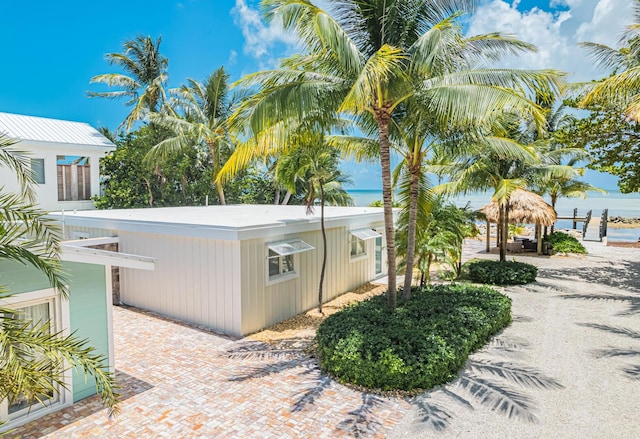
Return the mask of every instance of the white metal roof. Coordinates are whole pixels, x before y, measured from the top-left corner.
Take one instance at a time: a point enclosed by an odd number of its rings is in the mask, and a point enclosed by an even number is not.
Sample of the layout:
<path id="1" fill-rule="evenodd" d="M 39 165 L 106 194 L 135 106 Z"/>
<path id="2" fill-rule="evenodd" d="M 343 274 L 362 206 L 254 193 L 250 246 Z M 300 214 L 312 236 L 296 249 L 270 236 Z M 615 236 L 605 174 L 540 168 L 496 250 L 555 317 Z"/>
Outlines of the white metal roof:
<path id="1" fill-rule="evenodd" d="M 12 138 L 32 141 L 97 146 L 113 149 L 115 145 L 94 128 L 85 123 L 30 116 L 7 113 L 0 112 L 0 131 Z"/>
<path id="2" fill-rule="evenodd" d="M 116 230 L 233 240 L 246 239 L 315 230 L 319 229 L 320 209 L 316 208 L 313 214 L 307 215 L 305 206 L 249 205 L 231 205 L 221 206 L 211 206 L 150 208 L 79 211 L 49 214 L 55 218 L 63 221 L 68 225 Z M 351 227 L 364 227 L 372 223 L 383 221 L 383 209 L 368 207 L 343 207 L 327 206 L 325 210 L 325 220 L 328 225 L 335 226 L 342 224 Z"/>

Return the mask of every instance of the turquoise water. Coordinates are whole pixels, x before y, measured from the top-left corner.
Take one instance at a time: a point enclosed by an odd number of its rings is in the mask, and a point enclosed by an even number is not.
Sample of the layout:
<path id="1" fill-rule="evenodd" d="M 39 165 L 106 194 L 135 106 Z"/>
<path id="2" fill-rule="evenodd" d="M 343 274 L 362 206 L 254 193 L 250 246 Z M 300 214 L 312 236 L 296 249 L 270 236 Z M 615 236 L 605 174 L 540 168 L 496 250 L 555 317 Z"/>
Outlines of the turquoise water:
<path id="1" fill-rule="evenodd" d="M 578 216 L 585 216 L 588 210 L 592 210 L 592 215 L 600 216 L 603 209 L 609 209 L 609 216 L 640 217 L 640 193 L 623 194 L 616 190 L 611 190 L 607 194 L 595 193 L 590 193 L 586 199 L 576 198 L 562 198 L 557 201 L 556 210 L 559 216 L 572 216 L 574 207 L 578 209 Z M 354 200 L 356 206 L 368 206 L 371 202 L 382 199 L 382 191 L 374 189 L 349 189 L 349 193 Z M 468 203 L 474 209 L 478 209 L 490 201 L 490 193 L 460 196 L 453 199 L 458 206 L 464 206 Z M 608 237 L 612 240 L 637 240 L 640 235 L 640 229 L 618 229 L 608 228 Z M 571 228 L 572 224 L 570 220 L 559 220 L 555 225 L 560 228 Z"/>

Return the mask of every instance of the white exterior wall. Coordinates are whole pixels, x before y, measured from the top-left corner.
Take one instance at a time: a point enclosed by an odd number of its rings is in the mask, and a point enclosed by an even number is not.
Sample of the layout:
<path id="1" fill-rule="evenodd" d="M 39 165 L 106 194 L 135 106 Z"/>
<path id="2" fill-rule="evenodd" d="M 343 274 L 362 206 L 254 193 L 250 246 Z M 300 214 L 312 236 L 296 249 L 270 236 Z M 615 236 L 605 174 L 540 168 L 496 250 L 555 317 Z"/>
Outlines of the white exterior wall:
<path id="1" fill-rule="evenodd" d="M 242 263 L 241 267 L 242 285 L 242 334 L 251 333 L 311 309 L 318 306 L 318 290 L 323 253 L 321 231 L 316 231 L 243 241 L 241 245 Z M 350 231 L 357 227 L 343 227 L 327 228 L 327 262 L 323 292 L 323 301 L 326 302 L 375 278 L 375 239 L 365 240 L 367 253 L 365 257 L 351 260 L 349 243 L 351 238 Z M 299 238 L 316 248 L 316 249 L 295 255 L 294 264 L 297 277 L 267 286 L 268 280 L 267 258 L 268 254 L 267 243 Z M 375 227 L 382 235 L 383 223 L 358 226 L 357 228 Z M 383 250 L 383 272 L 386 273 L 386 258 Z"/>
<path id="2" fill-rule="evenodd" d="M 236 241 L 228 241 L 119 231 L 119 252 L 144 255 L 158 258 L 154 271 L 120 269 L 120 298 L 123 303 L 152 311 L 184 321 L 204 326 L 223 333 L 241 335 L 240 270 L 240 243 Z"/>
<path id="3" fill-rule="evenodd" d="M 86 210 L 95 208 L 92 200 L 66 201 L 58 201 L 57 182 L 57 155 L 63 155 L 89 157 L 91 180 L 91 195 L 98 195 L 100 190 L 99 171 L 99 159 L 113 148 L 54 143 L 37 142 L 26 140 L 22 140 L 14 146 L 15 149 L 28 152 L 28 158 L 44 158 L 45 183 L 34 185 L 37 201 L 42 209 L 49 211 L 72 210 Z M 15 192 L 19 191 L 19 184 L 13 175 L 0 165 L 0 186 L 4 186 L 6 191 Z"/>

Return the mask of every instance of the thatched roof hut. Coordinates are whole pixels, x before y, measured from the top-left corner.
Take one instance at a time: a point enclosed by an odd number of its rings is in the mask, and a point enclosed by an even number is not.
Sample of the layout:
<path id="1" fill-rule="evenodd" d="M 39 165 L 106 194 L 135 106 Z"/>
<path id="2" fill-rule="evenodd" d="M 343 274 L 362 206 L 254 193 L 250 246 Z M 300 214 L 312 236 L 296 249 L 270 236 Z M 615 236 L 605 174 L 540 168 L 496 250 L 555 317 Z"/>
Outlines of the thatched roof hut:
<path id="1" fill-rule="evenodd" d="M 545 202 L 541 196 L 525 190 L 517 189 L 512 192 L 509 201 L 509 210 L 508 217 L 509 223 L 530 224 L 538 224 L 544 226 L 550 226 L 555 223 L 557 216 L 552 206 Z M 499 214 L 498 203 L 492 201 L 480 209 L 490 223 L 498 223 Z"/>

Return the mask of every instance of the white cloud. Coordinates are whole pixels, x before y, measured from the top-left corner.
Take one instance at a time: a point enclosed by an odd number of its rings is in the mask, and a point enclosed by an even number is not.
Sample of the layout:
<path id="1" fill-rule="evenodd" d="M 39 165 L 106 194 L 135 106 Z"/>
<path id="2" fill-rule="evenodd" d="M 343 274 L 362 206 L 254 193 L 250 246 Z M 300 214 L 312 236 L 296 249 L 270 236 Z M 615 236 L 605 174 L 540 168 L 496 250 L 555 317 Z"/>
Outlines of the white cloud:
<path id="1" fill-rule="evenodd" d="M 512 4 L 501 0 L 492 0 L 477 9 L 469 24 L 469 35 L 487 33 L 496 31 L 513 34 L 523 40 L 536 45 L 539 52 L 525 54 L 515 59 L 506 60 L 507 66 L 533 69 L 552 68 L 562 70 L 570 74 L 568 81 L 582 81 L 602 77 L 605 73 L 596 69 L 584 50 L 577 45 L 578 42 L 590 41 L 615 46 L 620 34 L 631 21 L 631 2 L 627 0 L 553 0 L 555 5 L 565 5 L 568 10 L 552 13 L 536 8 L 526 11 L 518 11 L 518 0 Z"/>
<path id="2" fill-rule="evenodd" d="M 282 47 L 278 48 L 279 45 L 284 45 L 284 51 L 290 50 L 296 47 L 297 43 L 296 37 L 285 31 L 281 25 L 276 22 L 267 24 L 262 19 L 259 11 L 249 6 L 245 0 L 236 0 L 235 6 L 231 11 L 235 23 L 241 30 L 245 40 L 243 52 L 259 60 L 263 63 L 274 64 L 276 59 L 282 55 Z"/>
<path id="3" fill-rule="evenodd" d="M 238 53 L 234 50 L 230 50 L 229 57 L 227 63 L 229 65 L 235 65 L 237 62 Z"/>

